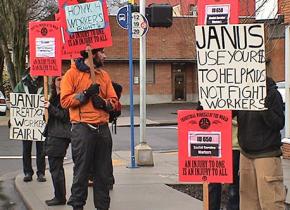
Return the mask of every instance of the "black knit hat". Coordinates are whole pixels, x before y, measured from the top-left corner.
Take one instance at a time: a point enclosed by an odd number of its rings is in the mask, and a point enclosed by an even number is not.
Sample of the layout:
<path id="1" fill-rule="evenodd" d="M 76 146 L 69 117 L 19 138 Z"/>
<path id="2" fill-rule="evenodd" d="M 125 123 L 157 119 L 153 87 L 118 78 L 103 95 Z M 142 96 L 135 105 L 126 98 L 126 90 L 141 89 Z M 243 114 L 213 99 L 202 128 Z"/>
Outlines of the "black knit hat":
<path id="1" fill-rule="evenodd" d="M 80 50 L 80 54 L 84 59 L 88 58 L 88 54 L 86 50 L 82 50 L 81 52 Z M 92 53 L 93 55 L 97 53 L 99 51 L 101 51 L 105 48 L 95 48 L 97 49 L 92 49 Z"/>

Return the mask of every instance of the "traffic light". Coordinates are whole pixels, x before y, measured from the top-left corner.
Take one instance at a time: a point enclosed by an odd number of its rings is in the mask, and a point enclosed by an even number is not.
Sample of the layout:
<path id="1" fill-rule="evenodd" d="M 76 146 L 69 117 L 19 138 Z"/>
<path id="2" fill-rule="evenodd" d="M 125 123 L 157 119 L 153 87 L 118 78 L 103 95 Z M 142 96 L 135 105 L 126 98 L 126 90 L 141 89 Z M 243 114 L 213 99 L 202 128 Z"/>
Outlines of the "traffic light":
<path id="1" fill-rule="evenodd" d="M 149 7 L 146 7 L 145 14 L 146 17 L 149 23 L 149 26 L 152 27 L 169 27 L 171 26 L 173 21 L 172 20 L 173 11 L 171 6 L 168 4 L 150 4 Z M 139 6 L 135 4 L 133 5 L 132 6 L 132 12 L 139 12 Z"/>
<path id="2" fill-rule="evenodd" d="M 148 17 L 147 17 L 149 24 L 150 27 L 170 27 L 172 24 L 173 20 L 172 15 L 173 17 L 173 11 L 172 7 L 168 4 L 150 4 L 148 8 Z"/>

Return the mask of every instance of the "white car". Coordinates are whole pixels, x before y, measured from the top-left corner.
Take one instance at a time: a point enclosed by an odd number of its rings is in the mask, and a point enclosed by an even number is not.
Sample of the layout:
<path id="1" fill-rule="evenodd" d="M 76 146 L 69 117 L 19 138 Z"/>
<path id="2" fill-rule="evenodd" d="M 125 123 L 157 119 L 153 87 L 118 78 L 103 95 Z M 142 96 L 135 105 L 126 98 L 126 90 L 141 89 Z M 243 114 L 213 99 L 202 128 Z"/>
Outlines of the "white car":
<path id="1" fill-rule="evenodd" d="M 1 90 L 0 93 L 0 116 L 5 116 L 6 114 L 7 106 L 5 97 L 3 93 L 2 92 Z"/>

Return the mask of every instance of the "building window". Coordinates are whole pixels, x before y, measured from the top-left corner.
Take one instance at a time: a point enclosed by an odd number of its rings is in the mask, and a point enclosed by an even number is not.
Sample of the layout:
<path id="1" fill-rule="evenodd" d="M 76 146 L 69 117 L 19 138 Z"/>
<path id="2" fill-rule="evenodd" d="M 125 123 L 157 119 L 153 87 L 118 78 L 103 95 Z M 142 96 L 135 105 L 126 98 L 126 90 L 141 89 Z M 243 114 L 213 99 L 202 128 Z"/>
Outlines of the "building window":
<path id="1" fill-rule="evenodd" d="M 155 63 L 146 63 L 146 83 L 149 84 L 154 84 L 155 82 Z M 139 62 L 134 62 L 133 66 L 134 70 L 134 84 L 136 85 L 140 83 L 140 79 L 139 76 L 140 78 Z"/>

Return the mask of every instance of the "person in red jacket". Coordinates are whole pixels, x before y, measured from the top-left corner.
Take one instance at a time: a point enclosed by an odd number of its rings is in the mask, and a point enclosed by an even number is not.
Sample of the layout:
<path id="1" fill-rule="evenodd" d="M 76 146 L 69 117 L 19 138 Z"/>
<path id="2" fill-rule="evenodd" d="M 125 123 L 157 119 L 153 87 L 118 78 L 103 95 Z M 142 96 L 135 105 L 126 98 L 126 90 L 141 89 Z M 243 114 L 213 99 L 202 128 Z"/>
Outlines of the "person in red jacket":
<path id="1" fill-rule="evenodd" d="M 72 123 L 72 130 L 71 139 L 72 153 L 74 164 L 73 183 L 71 189 L 71 196 L 67 204 L 73 206 L 73 210 L 82 210 L 86 202 L 88 190 L 88 177 L 91 165 L 93 165 L 93 170 L 94 184 L 93 188 L 94 194 L 94 204 L 97 210 L 108 210 L 110 205 L 109 188 L 108 189 L 110 173 L 109 165 L 112 164 L 111 153 L 112 137 L 108 126 L 109 118 L 109 112 L 116 107 L 118 99 L 115 92 L 109 75 L 103 68 L 106 56 L 103 48 L 92 50 L 94 67 L 93 73 L 95 73 L 96 83 L 92 82 L 89 65 L 88 55 L 86 51 L 81 52 L 82 58 L 77 59 L 76 61 L 66 73 L 63 78 L 61 84 L 61 104 L 63 108 L 69 108 L 70 115 L 70 119 Z"/>

